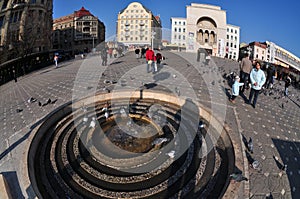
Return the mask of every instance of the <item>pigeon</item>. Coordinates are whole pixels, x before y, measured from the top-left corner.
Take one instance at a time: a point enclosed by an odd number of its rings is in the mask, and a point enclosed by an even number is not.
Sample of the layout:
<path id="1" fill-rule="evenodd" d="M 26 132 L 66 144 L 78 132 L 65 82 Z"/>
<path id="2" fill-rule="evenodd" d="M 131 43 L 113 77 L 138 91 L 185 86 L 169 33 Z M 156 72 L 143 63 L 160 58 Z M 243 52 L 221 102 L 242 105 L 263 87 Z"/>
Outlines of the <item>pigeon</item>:
<path id="1" fill-rule="evenodd" d="M 88 90 L 92 89 L 93 87 L 92 86 L 88 86 L 87 89 Z"/>
<path id="2" fill-rule="evenodd" d="M 57 103 L 55 102 L 59 99 L 56 99 L 52 101 L 51 104 Z"/>
<path id="3" fill-rule="evenodd" d="M 248 143 L 248 148 L 251 153 L 253 153 L 253 142 L 251 137 L 250 136 Z"/>
<path id="4" fill-rule="evenodd" d="M 24 110 L 19 108 L 15 110 L 17 111 L 15 112 L 19 113 L 23 111 Z"/>
<path id="5" fill-rule="evenodd" d="M 102 76 L 106 76 L 103 72 L 102 75 Z"/>
<path id="6" fill-rule="evenodd" d="M 176 78 L 178 76 L 175 74 L 174 73 L 173 78 Z"/>
<path id="7" fill-rule="evenodd" d="M 266 196 L 266 199 L 273 199 L 273 196 L 271 192 Z"/>
<path id="8" fill-rule="evenodd" d="M 126 112 L 124 108 L 121 108 L 120 111 L 120 113 L 122 117 L 126 117 L 127 116 Z"/>
<path id="9" fill-rule="evenodd" d="M 214 85 L 215 85 L 215 81 L 212 81 L 211 84 Z"/>
<path id="10" fill-rule="evenodd" d="M 203 121 L 200 120 L 199 124 L 199 128 L 204 128 L 205 125 L 204 125 Z"/>
<path id="11" fill-rule="evenodd" d="M 37 101 L 38 100 L 32 97 L 31 97 L 26 101 L 29 103 L 33 103 Z"/>
<path id="12" fill-rule="evenodd" d="M 155 139 L 152 143 L 152 145 L 159 145 L 163 143 L 168 141 L 168 139 L 166 138 L 159 138 Z"/>
<path id="13" fill-rule="evenodd" d="M 51 103 L 51 99 L 49 98 L 47 102 L 47 104 L 50 104 Z"/>
<path id="14" fill-rule="evenodd" d="M 287 171 L 287 165 L 285 163 L 283 166 L 282 164 L 281 170 L 283 171 Z"/>
<path id="15" fill-rule="evenodd" d="M 106 119 L 109 117 L 109 114 L 107 110 L 104 115 Z"/>
<path id="16" fill-rule="evenodd" d="M 167 155 L 171 158 L 173 159 L 175 156 L 175 152 L 176 151 L 172 150 L 169 152 L 165 154 Z"/>
<path id="17" fill-rule="evenodd" d="M 85 115 L 83 118 L 83 122 L 84 124 L 87 123 L 88 119 L 89 118 Z"/>
<path id="18" fill-rule="evenodd" d="M 245 177 L 241 174 L 243 173 L 232 173 L 234 174 L 230 174 L 230 178 L 237 182 L 240 182 L 246 180 L 244 181 L 248 181 L 248 178 Z"/>
<path id="19" fill-rule="evenodd" d="M 89 127 L 91 128 L 95 128 L 96 124 L 96 123 L 95 119 L 96 121 L 95 117 L 93 117 Z"/>
<path id="20" fill-rule="evenodd" d="M 132 76 L 130 76 L 130 79 L 132 80 L 136 79 Z"/>
<path id="21" fill-rule="evenodd" d="M 41 106 L 42 106 L 42 104 L 39 100 L 38 105 Z"/>
<path id="22" fill-rule="evenodd" d="M 284 108 L 284 104 L 282 102 L 281 107 L 283 110 Z"/>
<path id="23" fill-rule="evenodd" d="M 180 96 L 180 91 L 178 87 L 175 87 L 175 91 L 178 96 Z"/>

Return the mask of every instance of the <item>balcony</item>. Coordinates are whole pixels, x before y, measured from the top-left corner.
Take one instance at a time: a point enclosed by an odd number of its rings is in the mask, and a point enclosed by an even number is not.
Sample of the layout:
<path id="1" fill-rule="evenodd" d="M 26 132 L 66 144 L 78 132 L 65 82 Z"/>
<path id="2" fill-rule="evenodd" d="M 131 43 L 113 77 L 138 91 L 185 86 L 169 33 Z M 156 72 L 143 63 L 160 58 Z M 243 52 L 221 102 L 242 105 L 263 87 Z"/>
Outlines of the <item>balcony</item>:
<path id="1" fill-rule="evenodd" d="M 131 25 L 127 22 L 126 24 L 125 22 L 125 26 L 129 26 Z"/>
<path id="2" fill-rule="evenodd" d="M 129 33 L 125 33 L 125 37 L 129 37 L 131 35 Z"/>
<path id="3" fill-rule="evenodd" d="M 127 26 L 125 29 L 125 31 L 129 31 L 130 30 Z"/>
<path id="4" fill-rule="evenodd" d="M 144 26 L 146 24 L 144 22 L 140 22 L 140 26 Z"/>

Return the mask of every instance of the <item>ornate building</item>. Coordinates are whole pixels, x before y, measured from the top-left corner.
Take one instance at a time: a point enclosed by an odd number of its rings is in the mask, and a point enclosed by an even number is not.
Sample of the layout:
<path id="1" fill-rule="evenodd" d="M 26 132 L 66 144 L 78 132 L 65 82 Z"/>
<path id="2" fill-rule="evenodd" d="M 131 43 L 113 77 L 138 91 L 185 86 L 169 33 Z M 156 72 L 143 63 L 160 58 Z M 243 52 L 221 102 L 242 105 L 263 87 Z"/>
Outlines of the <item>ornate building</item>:
<path id="1" fill-rule="evenodd" d="M 72 14 L 62 17 L 54 19 L 53 26 L 53 48 L 55 49 L 68 51 L 75 54 L 81 52 L 88 52 L 94 48 L 99 44 L 105 40 L 105 27 L 103 23 L 95 16 L 83 7 L 80 10 L 76 11 Z"/>
<path id="2" fill-rule="evenodd" d="M 151 45 L 153 42 L 153 48 L 157 48 L 161 46 L 162 32 L 161 27 L 162 29 L 161 21 L 159 16 L 154 16 L 151 11 L 138 2 L 134 2 L 129 4 L 126 8 L 120 11 L 118 15 L 117 28 L 117 41 L 122 43 L 127 46 L 140 46 Z"/>
<path id="3" fill-rule="evenodd" d="M 0 63 L 13 59 L 27 56 L 31 54 L 37 53 L 48 52 L 51 48 L 51 42 L 52 20 L 52 8 L 53 10 L 52 0 L 2 0 L 0 3 L 0 46 L 1 56 Z"/>
<path id="4" fill-rule="evenodd" d="M 172 32 L 171 39 L 171 43 L 179 46 L 177 47 L 185 47 L 187 52 L 196 52 L 200 48 L 205 49 L 206 51 L 214 56 L 225 57 L 238 60 L 239 44 L 239 40 L 240 32 L 239 27 L 227 24 L 226 19 L 226 11 L 222 10 L 221 11 L 221 7 L 212 5 L 192 3 L 193 4 L 186 6 L 187 14 L 186 18 L 171 18 Z"/>

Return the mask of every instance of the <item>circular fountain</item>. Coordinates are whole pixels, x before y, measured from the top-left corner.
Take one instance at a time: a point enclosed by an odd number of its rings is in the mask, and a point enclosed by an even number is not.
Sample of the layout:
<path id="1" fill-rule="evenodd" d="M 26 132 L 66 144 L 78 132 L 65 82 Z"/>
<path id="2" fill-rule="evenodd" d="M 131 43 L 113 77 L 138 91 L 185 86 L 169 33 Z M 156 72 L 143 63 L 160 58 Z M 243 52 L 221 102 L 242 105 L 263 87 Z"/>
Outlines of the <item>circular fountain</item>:
<path id="1" fill-rule="evenodd" d="M 225 192 L 229 183 L 229 174 L 233 170 L 234 158 L 233 147 L 227 133 L 210 113 L 196 102 L 178 98 L 169 94 L 150 92 L 144 91 L 142 98 L 139 92 L 128 92 L 124 91 L 115 95 L 108 93 L 86 98 L 63 106 L 47 117 L 45 121 L 41 124 L 32 141 L 28 157 L 29 177 L 34 190 L 39 198 L 189 198 L 210 198 L 221 197 Z M 195 113 L 199 117 L 199 121 L 195 119 Z M 84 102 L 85 108 L 81 107 Z M 209 147 L 214 143 L 214 147 Z"/>

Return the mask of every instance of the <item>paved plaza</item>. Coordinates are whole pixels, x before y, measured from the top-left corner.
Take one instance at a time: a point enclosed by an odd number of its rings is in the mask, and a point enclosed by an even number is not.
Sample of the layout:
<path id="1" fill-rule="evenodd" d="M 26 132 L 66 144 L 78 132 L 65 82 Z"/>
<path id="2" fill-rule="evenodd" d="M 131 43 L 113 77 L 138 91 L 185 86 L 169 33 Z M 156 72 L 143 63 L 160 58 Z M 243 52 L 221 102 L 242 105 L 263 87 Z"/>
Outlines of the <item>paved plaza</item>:
<path id="1" fill-rule="evenodd" d="M 271 193 L 274 198 L 300 198 L 300 105 L 300 98 L 299 91 L 290 86 L 288 97 L 283 96 L 284 82 L 276 81 L 273 90 L 264 90 L 259 96 L 257 105 L 255 109 L 244 101 L 249 97 L 249 90 L 245 91 L 245 95 L 239 96 L 234 104 L 228 101 L 231 90 L 224 75 L 234 71 L 238 72 L 238 63 L 234 61 L 213 57 L 209 63 L 197 62 L 195 53 L 161 51 L 166 58 L 158 69 L 157 73 L 147 73 L 145 59 L 136 59 L 134 52 L 127 52 L 125 56 L 109 60 L 109 66 L 102 66 L 99 54 L 90 55 L 85 59 L 76 59 L 60 63 L 58 69 L 53 65 L 18 78 L 17 82 L 12 81 L 0 87 L 0 129 L 1 134 L 0 145 L 0 172 L 5 175 L 13 192 L 14 198 L 27 198 L 33 195 L 31 187 L 23 187 L 21 183 L 26 161 L 26 149 L 30 143 L 28 138 L 32 137 L 37 127 L 45 118 L 50 113 L 66 103 L 97 93 L 102 93 L 112 92 L 116 89 L 126 86 L 133 89 L 138 89 L 142 86 L 149 90 L 153 89 L 163 92 L 175 93 L 183 98 L 192 98 L 211 110 L 212 114 L 228 127 L 230 136 L 238 138 L 239 142 L 234 144 L 235 149 L 240 156 L 236 157 L 237 169 L 242 170 L 249 181 L 237 182 L 232 181 L 231 186 L 239 189 L 235 193 L 235 198 L 247 198 L 260 199 L 268 197 Z M 245 144 L 251 136 L 253 143 L 253 153 L 249 152 Z M 260 163 L 257 168 L 252 166 L 255 159 Z M 27 102 L 30 97 L 37 99 L 34 103 Z M 287 165 L 286 171 L 283 166 Z M 50 98 L 51 103 L 47 103 Z"/>

